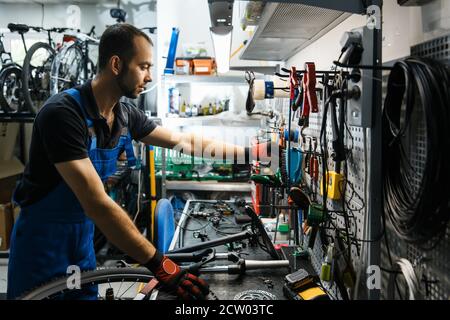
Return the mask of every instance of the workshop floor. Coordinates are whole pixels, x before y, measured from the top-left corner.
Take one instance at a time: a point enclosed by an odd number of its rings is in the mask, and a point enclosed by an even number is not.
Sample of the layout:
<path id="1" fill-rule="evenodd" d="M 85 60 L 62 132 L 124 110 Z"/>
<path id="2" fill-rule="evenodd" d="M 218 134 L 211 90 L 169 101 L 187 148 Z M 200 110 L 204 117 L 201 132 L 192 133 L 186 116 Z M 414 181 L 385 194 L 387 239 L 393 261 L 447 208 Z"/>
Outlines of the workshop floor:
<path id="1" fill-rule="evenodd" d="M 6 299 L 7 281 L 7 271 L 8 259 L 0 259 L 0 300 L 4 300 Z"/>

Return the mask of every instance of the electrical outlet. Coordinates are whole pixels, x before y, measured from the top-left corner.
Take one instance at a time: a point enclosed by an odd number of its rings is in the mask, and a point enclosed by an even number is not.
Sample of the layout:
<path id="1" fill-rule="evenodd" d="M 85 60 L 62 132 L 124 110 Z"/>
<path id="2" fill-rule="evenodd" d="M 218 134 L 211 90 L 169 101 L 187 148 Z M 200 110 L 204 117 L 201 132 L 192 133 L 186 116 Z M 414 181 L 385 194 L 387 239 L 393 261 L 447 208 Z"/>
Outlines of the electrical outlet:
<path id="1" fill-rule="evenodd" d="M 369 128 L 372 127 L 372 117 L 373 93 L 372 95 L 373 70 L 359 69 L 351 69 L 350 72 L 353 75 L 349 81 L 349 89 L 357 86 L 362 94 L 360 95 L 348 100 L 347 109 L 347 121 L 350 126 Z M 373 51 L 374 37 L 374 31 L 365 27 L 352 30 L 352 32 L 356 32 L 361 34 L 363 50 L 361 65 L 373 65 L 374 49 Z"/>

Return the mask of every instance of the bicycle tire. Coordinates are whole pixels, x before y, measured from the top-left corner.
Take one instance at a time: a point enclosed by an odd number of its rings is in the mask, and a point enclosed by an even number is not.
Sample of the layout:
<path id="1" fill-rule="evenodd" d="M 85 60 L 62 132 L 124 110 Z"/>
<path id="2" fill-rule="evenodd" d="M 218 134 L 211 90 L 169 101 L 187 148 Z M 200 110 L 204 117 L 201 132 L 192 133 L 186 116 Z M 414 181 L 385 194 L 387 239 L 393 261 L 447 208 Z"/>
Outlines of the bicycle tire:
<path id="1" fill-rule="evenodd" d="M 81 47 L 77 43 L 73 43 L 62 48 L 55 56 L 52 63 L 50 82 L 50 94 L 53 95 L 76 86 L 85 82 L 84 76 L 85 72 L 83 63 L 84 59 Z M 66 61 L 73 52 L 75 59 L 72 61 Z M 71 72 L 75 70 L 75 74 L 66 74 L 69 67 Z M 76 67 L 74 69 L 74 63 L 76 63 Z M 79 60 L 75 61 L 78 56 Z"/>
<path id="2" fill-rule="evenodd" d="M 90 271 L 82 272 L 81 275 L 80 285 L 83 286 L 107 283 L 112 280 L 133 281 L 137 282 L 148 283 L 154 276 L 147 268 L 135 268 L 127 267 L 125 268 L 103 268 Z M 50 299 L 55 295 L 70 291 L 67 287 L 67 282 L 68 276 L 64 276 L 53 280 L 26 293 L 18 298 L 18 300 L 39 300 Z"/>
<path id="3" fill-rule="evenodd" d="M 22 80 L 22 68 L 15 64 L 9 64 L 2 69 L 0 73 L 0 106 L 2 110 L 6 113 L 13 113 L 20 112 L 22 108 L 23 99 L 22 88 L 23 85 Z M 16 88 L 8 88 L 5 96 L 5 83 L 11 75 L 14 75 L 20 85 Z M 15 108 L 10 102 L 10 95 L 16 96 L 17 100 L 17 105 Z"/>
<path id="4" fill-rule="evenodd" d="M 50 57 L 53 61 L 55 54 L 55 50 L 47 43 L 41 42 L 33 44 L 27 52 L 24 60 L 23 67 L 22 79 L 23 87 L 22 85 L 25 107 L 31 112 L 37 114 L 41 106 L 36 105 L 32 98 L 30 90 L 36 90 L 36 88 L 30 87 L 30 81 L 34 80 L 32 76 L 32 67 L 31 62 L 34 54 L 37 50 L 42 49 L 46 49 L 51 53 Z M 49 66 L 51 68 L 51 62 Z M 50 69 L 49 71 L 49 77 L 50 75 Z M 48 88 L 48 94 L 50 89 Z M 47 99 L 43 99 L 44 102 Z"/>

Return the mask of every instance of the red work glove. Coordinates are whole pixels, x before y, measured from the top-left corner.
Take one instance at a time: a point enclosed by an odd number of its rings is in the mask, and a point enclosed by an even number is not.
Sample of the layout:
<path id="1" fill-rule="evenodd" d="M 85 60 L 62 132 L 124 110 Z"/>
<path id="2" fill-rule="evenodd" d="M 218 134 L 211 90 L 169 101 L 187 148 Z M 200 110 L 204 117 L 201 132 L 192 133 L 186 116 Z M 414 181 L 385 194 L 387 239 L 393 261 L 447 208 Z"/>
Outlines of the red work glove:
<path id="1" fill-rule="evenodd" d="M 178 265 L 158 251 L 157 250 L 154 256 L 145 266 L 154 274 L 156 279 L 168 290 L 176 294 L 180 298 L 186 300 L 190 300 L 194 299 L 199 300 L 204 300 L 209 291 L 209 286 L 205 281 L 181 269 Z"/>

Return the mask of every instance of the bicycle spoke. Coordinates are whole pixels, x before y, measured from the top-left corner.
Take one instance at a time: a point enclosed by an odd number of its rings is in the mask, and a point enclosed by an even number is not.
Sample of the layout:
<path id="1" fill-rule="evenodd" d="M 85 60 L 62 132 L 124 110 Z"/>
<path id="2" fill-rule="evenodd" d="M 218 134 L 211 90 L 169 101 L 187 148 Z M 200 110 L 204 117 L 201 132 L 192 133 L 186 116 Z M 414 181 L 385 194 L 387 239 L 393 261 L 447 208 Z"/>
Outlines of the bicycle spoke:
<path id="1" fill-rule="evenodd" d="M 137 283 L 137 281 L 133 283 L 127 288 L 127 290 L 123 292 L 125 293 L 121 293 L 123 294 L 118 298 L 122 298 L 123 295 Z"/>
<path id="2" fill-rule="evenodd" d="M 51 76 L 52 79 L 56 79 L 56 80 L 65 82 L 70 83 L 71 81 L 66 78 L 62 78 L 57 76 Z"/>
<path id="3" fill-rule="evenodd" d="M 119 287 L 117 295 L 118 294 L 120 293 L 120 290 L 124 282 L 124 280 L 123 278 Z"/>

